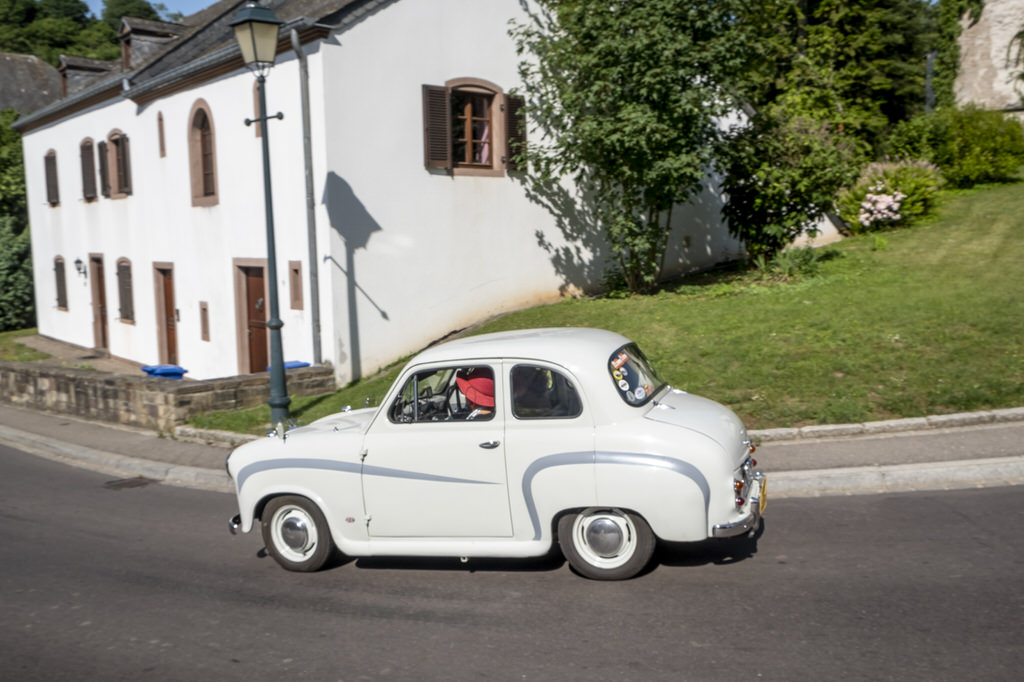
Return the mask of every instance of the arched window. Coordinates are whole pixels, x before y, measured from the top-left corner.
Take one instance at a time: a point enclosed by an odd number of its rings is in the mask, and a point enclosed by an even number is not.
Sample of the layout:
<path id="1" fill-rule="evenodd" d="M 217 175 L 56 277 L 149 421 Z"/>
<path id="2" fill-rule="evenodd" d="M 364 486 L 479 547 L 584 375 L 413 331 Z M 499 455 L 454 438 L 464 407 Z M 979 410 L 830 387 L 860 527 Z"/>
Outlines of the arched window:
<path id="1" fill-rule="evenodd" d="M 131 262 L 125 258 L 120 258 L 117 262 L 117 272 L 119 299 L 119 318 L 121 322 L 134 323 L 134 313 L 132 287 L 132 279 Z"/>
<path id="2" fill-rule="evenodd" d="M 56 290 L 56 303 L 59 310 L 68 310 L 65 264 L 63 257 L 57 256 L 54 261 L 54 266 Z"/>
<path id="3" fill-rule="evenodd" d="M 209 108 L 205 101 L 199 100 L 194 104 L 190 118 L 189 141 L 192 206 L 211 206 L 218 204 L 214 128 Z"/>
<path id="4" fill-rule="evenodd" d="M 525 143 L 525 119 L 523 115 L 523 101 L 522 97 L 506 95 L 496 84 L 477 78 L 457 78 L 449 81 L 443 86 L 423 85 L 423 93 L 425 166 L 429 169 L 443 169 L 454 175 L 472 175 L 503 176 L 507 170 L 517 170 L 517 153 Z"/>
<path id="5" fill-rule="evenodd" d="M 164 124 L 164 120 L 162 112 L 158 112 L 157 118 L 158 136 L 159 156 L 163 159 L 166 155 L 165 132 Z"/>
<path id="6" fill-rule="evenodd" d="M 48 203 L 52 206 L 57 206 L 59 203 L 59 192 L 57 174 L 57 158 L 55 150 L 51 149 L 45 155 L 44 162 L 47 198 Z"/>
<path id="7" fill-rule="evenodd" d="M 93 139 L 87 138 L 80 143 L 80 153 L 82 177 L 83 198 L 87 202 L 94 201 L 98 196 L 97 191 Z"/>
<path id="8" fill-rule="evenodd" d="M 101 192 L 103 196 L 111 198 L 124 198 L 132 193 L 132 188 L 129 137 L 119 130 L 115 129 L 109 133 L 105 142 L 101 141 L 97 146 L 100 163 L 100 172 Z"/>

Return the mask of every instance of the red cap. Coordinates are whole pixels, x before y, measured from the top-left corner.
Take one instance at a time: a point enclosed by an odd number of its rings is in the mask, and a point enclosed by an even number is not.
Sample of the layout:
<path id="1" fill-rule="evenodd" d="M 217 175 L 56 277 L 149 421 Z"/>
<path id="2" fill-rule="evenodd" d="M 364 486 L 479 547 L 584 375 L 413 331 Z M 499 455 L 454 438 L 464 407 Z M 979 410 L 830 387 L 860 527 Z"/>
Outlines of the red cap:
<path id="1" fill-rule="evenodd" d="M 494 382 L 491 377 L 483 376 L 474 376 L 469 378 L 455 377 L 459 388 L 470 401 L 478 405 L 485 407 L 494 407 Z"/>

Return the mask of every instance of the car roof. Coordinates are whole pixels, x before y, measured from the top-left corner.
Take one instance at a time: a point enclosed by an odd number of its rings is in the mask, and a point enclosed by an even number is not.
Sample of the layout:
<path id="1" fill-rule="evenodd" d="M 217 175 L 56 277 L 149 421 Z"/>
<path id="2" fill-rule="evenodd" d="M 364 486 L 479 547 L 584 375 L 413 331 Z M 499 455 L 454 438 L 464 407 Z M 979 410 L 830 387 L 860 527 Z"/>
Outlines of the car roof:
<path id="1" fill-rule="evenodd" d="M 607 363 L 613 352 L 631 340 L 619 334 L 601 329 L 565 327 L 519 330 L 493 333 L 461 338 L 426 349 L 411 360 L 410 365 L 432 362 L 461 361 L 469 359 L 517 358 L 542 360 L 562 365 L 571 369 L 577 367 L 599 367 Z"/>

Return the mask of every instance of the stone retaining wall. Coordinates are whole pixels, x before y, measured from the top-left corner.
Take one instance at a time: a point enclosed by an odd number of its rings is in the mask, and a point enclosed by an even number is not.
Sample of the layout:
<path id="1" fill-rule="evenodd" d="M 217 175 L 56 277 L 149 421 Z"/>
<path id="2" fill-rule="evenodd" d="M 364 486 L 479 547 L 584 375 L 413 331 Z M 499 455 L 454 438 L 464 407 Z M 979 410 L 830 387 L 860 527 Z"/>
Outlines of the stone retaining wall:
<path id="1" fill-rule="evenodd" d="M 83 418 L 153 429 L 169 433 L 196 414 L 213 411 L 253 407 L 266 402 L 269 395 L 269 373 L 264 373 L 198 381 L 153 378 L 27 363 L 0 362 L 0 401 L 17 406 L 77 416 Z M 336 388 L 333 371 L 330 367 L 310 367 L 287 370 L 287 392 L 292 396 L 317 395 L 332 392 Z"/>

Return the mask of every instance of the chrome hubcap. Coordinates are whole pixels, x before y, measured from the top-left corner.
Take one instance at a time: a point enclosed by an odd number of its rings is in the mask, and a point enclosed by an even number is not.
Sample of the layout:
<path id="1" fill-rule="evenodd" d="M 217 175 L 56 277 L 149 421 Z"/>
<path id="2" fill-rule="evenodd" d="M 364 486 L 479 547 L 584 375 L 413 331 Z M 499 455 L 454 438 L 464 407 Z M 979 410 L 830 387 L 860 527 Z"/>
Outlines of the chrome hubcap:
<path id="1" fill-rule="evenodd" d="M 622 530 L 616 522 L 606 517 L 601 517 L 592 520 L 585 529 L 585 540 L 588 546 L 598 555 L 604 557 L 611 557 L 618 554 L 622 545 L 624 536 Z"/>
<path id="2" fill-rule="evenodd" d="M 303 519 L 293 517 L 289 517 L 284 520 L 281 527 L 281 536 L 284 542 L 292 549 L 301 552 L 305 549 L 308 542 L 309 535 L 306 524 Z"/>

